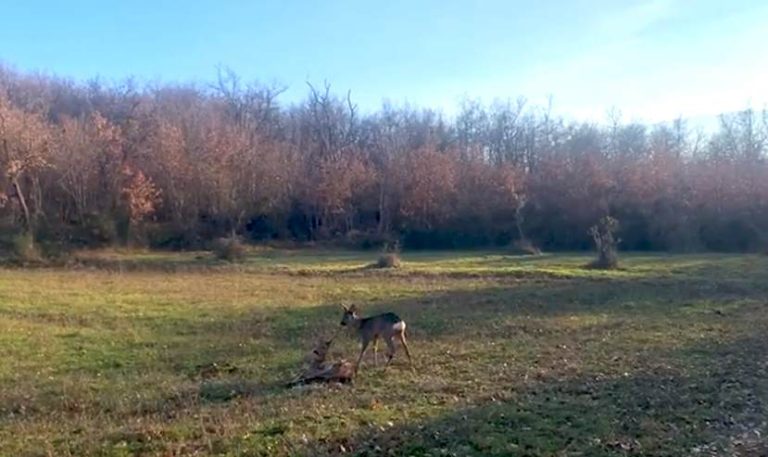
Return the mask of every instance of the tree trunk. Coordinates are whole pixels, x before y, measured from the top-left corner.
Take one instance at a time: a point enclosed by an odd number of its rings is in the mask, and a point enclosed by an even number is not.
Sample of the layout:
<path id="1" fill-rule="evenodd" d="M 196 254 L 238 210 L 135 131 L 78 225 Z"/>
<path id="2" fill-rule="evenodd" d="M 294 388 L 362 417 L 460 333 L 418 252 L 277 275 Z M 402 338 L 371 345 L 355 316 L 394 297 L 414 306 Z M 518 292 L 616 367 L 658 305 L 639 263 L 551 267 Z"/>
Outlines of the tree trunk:
<path id="1" fill-rule="evenodd" d="M 14 189 L 14 193 L 20 206 L 22 210 L 23 220 L 23 229 L 25 234 L 28 234 L 32 232 L 32 227 L 31 214 L 25 198 L 20 185 L 18 178 L 12 178 L 12 185 Z"/>
<path id="2" fill-rule="evenodd" d="M 518 233 L 519 239 L 522 242 L 527 241 L 522 225 L 523 225 L 523 217 L 522 212 L 528 202 L 524 199 L 520 201 L 515 209 L 515 222 Z"/>
<path id="3" fill-rule="evenodd" d="M 384 184 L 382 183 L 380 187 L 378 206 L 379 216 L 377 231 L 378 234 L 381 235 L 385 232 L 386 228 L 386 196 Z"/>

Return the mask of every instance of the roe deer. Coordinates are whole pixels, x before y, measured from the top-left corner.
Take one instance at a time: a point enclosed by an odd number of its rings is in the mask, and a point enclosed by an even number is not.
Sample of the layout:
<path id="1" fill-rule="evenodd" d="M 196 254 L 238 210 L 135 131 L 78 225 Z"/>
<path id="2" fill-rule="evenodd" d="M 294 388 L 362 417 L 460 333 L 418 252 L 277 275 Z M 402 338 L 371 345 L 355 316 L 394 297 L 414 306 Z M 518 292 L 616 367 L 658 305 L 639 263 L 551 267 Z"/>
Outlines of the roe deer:
<path id="1" fill-rule="evenodd" d="M 330 363 L 326 362 L 326 358 L 333 340 L 320 340 L 312 351 L 304 360 L 304 367 L 301 373 L 297 375 L 294 379 L 287 383 L 288 387 L 317 382 L 331 382 L 348 383 L 352 382 L 354 375 L 354 368 L 351 363 L 343 359 L 336 362 Z"/>
<path id="2" fill-rule="evenodd" d="M 387 358 L 387 366 L 391 361 L 395 352 L 395 347 L 394 338 L 398 338 L 405 350 L 409 363 L 412 367 L 412 362 L 410 353 L 405 336 L 406 324 L 400 317 L 393 313 L 389 312 L 365 318 L 359 317 L 357 305 L 352 305 L 349 307 L 342 305 L 344 312 L 341 322 L 341 326 L 349 326 L 355 329 L 361 341 L 361 351 L 355 365 L 355 371 L 359 368 L 360 364 L 369 344 L 373 341 L 374 355 L 374 364 L 378 366 L 378 339 L 382 338 L 388 347 Z"/>

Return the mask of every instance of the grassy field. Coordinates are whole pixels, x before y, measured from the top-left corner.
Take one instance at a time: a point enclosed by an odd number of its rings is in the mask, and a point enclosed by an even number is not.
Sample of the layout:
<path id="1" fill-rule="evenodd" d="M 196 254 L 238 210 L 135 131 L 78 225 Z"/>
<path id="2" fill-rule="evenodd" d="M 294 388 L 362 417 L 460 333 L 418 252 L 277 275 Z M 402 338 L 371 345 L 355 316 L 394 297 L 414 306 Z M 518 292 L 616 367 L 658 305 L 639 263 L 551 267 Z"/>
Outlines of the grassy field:
<path id="1" fill-rule="evenodd" d="M 581 268 L 590 259 L 583 255 L 560 255 L 525 258 L 486 252 L 404 254 L 404 267 L 394 272 L 364 269 L 374 254 L 263 250 L 252 252 L 243 264 L 229 265 L 213 261 L 204 253 L 166 254 L 111 251 L 83 254 L 77 268 L 0 269 L 0 456 L 256 455 L 518 455 L 522 456 L 701 455 L 766 455 L 768 451 L 768 257 L 740 255 L 624 255 L 624 269 L 607 273 Z M 285 389 L 280 384 L 290 378 L 317 337 L 337 331 L 341 301 L 361 304 L 365 313 L 393 310 L 406 319 L 416 366 L 410 370 L 401 352 L 389 369 L 375 368 L 368 359 L 354 385 Z M 356 356 L 356 341 L 346 335 L 337 339 L 335 349 L 346 357 Z"/>

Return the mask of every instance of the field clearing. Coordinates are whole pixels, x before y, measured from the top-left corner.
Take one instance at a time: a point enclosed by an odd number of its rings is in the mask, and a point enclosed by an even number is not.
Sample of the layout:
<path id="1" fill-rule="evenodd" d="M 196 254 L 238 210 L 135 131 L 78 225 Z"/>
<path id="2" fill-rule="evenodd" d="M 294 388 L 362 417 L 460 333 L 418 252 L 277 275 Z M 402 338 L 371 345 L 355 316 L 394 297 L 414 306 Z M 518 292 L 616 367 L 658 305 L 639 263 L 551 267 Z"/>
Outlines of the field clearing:
<path id="1" fill-rule="evenodd" d="M 0 456 L 261 455 L 549 455 L 766 455 L 768 396 L 768 257 L 748 255 L 678 255 L 624 254 L 622 270 L 607 272 L 583 269 L 590 256 L 575 254 L 516 257 L 494 252 L 405 253 L 403 268 L 392 271 L 365 269 L 376 254 L 334 251 L 253 250 L 243 264 L 230 265 L 212 260 L 208 254 L 107 251 L 81 254 L 78 268 L 0 269 Z M 342 302 L 362 304 L 364 315 L 387 309 L 405 318 L 416 366 L 411 371 L 400 351 L 389 369 L 375 368 L 370 356 L 353 386 L 286 389 L 279 384 L 290 378 L 317 337 L 337 331 Z M 354 359 L 358 348 L 350 335 L 336 341 L 335 351 Z"/>

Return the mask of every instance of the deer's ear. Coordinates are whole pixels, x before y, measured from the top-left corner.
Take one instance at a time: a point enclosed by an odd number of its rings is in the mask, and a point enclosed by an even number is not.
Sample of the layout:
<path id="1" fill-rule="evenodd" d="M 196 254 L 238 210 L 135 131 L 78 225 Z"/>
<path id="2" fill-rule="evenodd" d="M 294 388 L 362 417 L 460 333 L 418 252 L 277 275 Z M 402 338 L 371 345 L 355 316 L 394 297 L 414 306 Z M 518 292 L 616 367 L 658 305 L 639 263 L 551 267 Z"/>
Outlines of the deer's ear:
<path id="1" fill-rule="evenodd" d="M 345 305 L 343 303 L 341 304 L 340 305 L 345 312 L 349 311 L 349 308 Z"/>
<path id="2" fill-rule="evenodd" d="M 353 304 L 348 308 L 348 311 L 353 312 L 357 312 L 358 310 L 358 309 L 357 305 Z"/>

